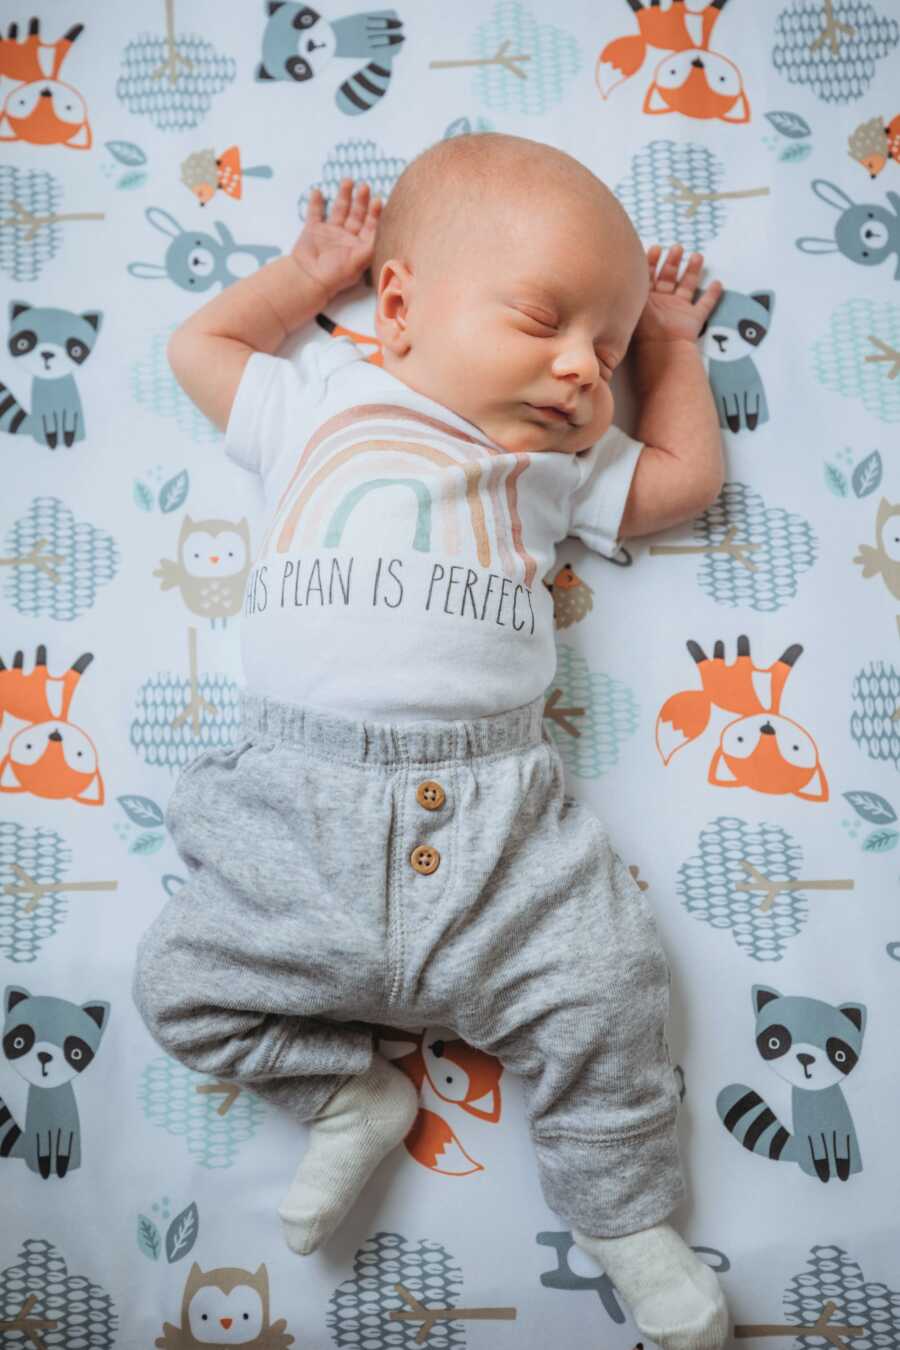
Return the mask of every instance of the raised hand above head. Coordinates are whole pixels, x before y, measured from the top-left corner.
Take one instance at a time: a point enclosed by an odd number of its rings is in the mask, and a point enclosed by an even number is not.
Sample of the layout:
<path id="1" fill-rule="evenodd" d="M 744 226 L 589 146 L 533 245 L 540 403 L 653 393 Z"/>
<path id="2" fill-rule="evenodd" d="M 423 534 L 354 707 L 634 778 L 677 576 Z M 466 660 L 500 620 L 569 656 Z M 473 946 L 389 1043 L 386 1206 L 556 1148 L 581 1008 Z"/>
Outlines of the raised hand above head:
<path id="1" fill-rule="evenodd" d="M 370 188 L 366 182 L 356 183 L 350 177 L 342 179 L 326 220 L 324 196 L 319 188 L 312 188 L 306 222 L 300 235 L 291 250 L 291 257 L 315 280 L 334 294 L 355 285 L 372 259 L 376 231 L 383 204 L 380 197 L 370 198 Z"/>
<path id="2" fill-rule="evenodd" d="M 655 270 L 663 249 L 658 245 L 653 245 L 647 251 L 650 280 L 650 290 L 644 310 L 633 335 L 633 342 L 683 340 L 696 340 L 706 321 L 718 302 L 724 289 L 720 280 L 714 280 L 703 290 L 696 294 L 703 263 L 703 253 L 690 253 L 684 272 L 679 280 L 678 273 L 684 246 L 676 244 L 671 247 L 658 275 Z"/>

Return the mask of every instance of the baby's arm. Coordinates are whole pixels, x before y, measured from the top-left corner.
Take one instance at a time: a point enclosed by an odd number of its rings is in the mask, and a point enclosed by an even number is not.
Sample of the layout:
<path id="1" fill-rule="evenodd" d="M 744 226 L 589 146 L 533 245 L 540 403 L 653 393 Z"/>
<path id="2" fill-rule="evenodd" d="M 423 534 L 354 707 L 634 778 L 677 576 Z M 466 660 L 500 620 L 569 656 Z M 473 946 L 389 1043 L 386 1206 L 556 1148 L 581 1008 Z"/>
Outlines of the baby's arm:
<path id="1" fill-rule="evenodd" d="M 305 325 L 341 291 L 355 284 L 371 260 L 377 223 L 382 205 L 380 197 L 370 203 L 367 183 L 358 184 L 353 198 L 353 179 L 344 178 L 326 221 L 322 193 L 313 188 L 305 226 L 289 255 L 269 262 L 255 273 L 232 285 L 198 310 L 175 331 L 167 346 L 167 356 L 176 379 L 195 404 L 224 432 L 245 364 L 254 350 L 274 354 L 290 333 Z"/>
<path id="2" fill-rule="evenodd" d="M 683 249 L 680 244 L 672 247 L 658 277 L 653 276 L 661 250 L 656 244 L 647 252 L 651 287 L 647 303 L 634 334 L 631 346 L 636 394 L 641 408 L 635 435 L 644 445 L 636 466 L 620 530 L 621 538 L 657 532 L 691 518 L 715 501 L 722 487 L 724 469 L 721 437 L 714 399 L 695 339 L 720 298 L 724 287 L 716 280 L 693 300 L 704 256 L 692 253 L 680 282 L 676 279 Z"/>

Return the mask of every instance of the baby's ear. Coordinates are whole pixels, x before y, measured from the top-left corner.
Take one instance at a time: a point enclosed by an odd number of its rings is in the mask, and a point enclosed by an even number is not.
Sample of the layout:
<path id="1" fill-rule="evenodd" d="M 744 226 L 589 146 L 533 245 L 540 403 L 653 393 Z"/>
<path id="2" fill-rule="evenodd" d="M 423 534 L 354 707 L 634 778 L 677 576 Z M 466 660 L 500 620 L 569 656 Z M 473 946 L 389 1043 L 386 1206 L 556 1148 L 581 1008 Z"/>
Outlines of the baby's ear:
<path id="1" fill-rule="evenodd" d="M 399 357 L 410 350 L 411 343 L 408 332 L 408 310 L 412 277 L 408 267 L 397 259 L 388 259 L 382 266 L 378 281 L 376 299 L 376 327 L 380 341 Z"/>

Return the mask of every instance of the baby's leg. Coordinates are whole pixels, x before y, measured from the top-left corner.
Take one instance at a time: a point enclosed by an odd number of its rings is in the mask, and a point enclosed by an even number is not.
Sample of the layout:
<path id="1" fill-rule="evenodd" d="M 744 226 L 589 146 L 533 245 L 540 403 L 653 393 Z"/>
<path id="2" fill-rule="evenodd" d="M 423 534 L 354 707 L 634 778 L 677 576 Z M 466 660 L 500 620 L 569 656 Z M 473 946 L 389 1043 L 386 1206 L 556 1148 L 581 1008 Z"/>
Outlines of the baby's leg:
<path id="1" fill-rule="evenodd" d="M 138 942 L 133 969 L 132 998 L 152 1038 L 171 1056 L 194 1071 L 239 1082 L 302 1120 L 311 1119 L 350 1074 L 364 1073 L 372 1062 L 372 1034 L 361 1023 L 336 1023 L 321 1017 L 302 1015 L 292 1007 L 289 983 L 275 961 L 274 947 L 281 939 L 280 930 L 272 932 L 270 950 L 257 914 L 242 912 L 240 902 L 203 866 L 172 895 Z"/>
<path id="2" fill-rule="evenodd" d="M 138 943 L 132 996 L 151 1035 L 174 1059 L 196 1071 L 238 1083 L 310 1125 L 308 1146 L 279 1212 L 287 1244 L 300 1255 L 314 1251 L 338 1226 L 376 1166 L 409 1132 L 418 1108 L 418 1093 L 409 1078 L 372 1049 L 372 1033 L 362 1023 L 284 1013 L 285 985 L 267 965 L 245 931 L 231 929 L 228 906 L 216 907 L 196 875 L 173 896 Z"/>
<path id="3" fill-rule="evenodd" d="M 375 886 L 360 895 L 358 874 L 348 870 L 352 909 L 336 877 L 334 890 L 323 891 L 297 842 L 302 823 L 305 849 L 317 831 L 310 822 L 304 757 L 253 749 L 248 741 L 201 756 L 180 778 L 167 809 L 167 822 L 189 875 L 141 937 L 135 956 L 132 997 L 151 1035 L 166 1052 L 192 1070 L 235 1082 L 310 1125 L 304 1158 L 279 1211 L 288 1243 L 297 1253 L 311 1252 L 335 1229 L 379 1161 L 404 1138 L 415 1118 L 418 1094 L 407 1076 L 374 1052 L 371 1026 L 347 1018 L 340 997 L 345 987 L 344 966 L 352 970 L 362 1002 L 383 974 L 383 941 L 376 923 L 383 904 Z M 299 802 L 300 818 L 272 811 L 258 780 L 264 773 L 267 792 L 286 782 L 291 802 Z M 334 838 L 330 837 L 331 814 L 318 829 L 326 834 L 321 854 L 340 857 L 346 840 L 339 812 L 334 811 Z M 351 913 L 357 945 L 347 953 L 339 922 Z M 334 784 L 327 805 L 330 813 L 337 788 Z"/>
<path id="4" fill-rule="evenodd" d="M 603 825 L 573 798 L 551 800 L 538 824 L 530 817 L 528 840 L 512 839 L 509 870 L 491 898 L 491 947 L 472 953 L 481 1006 L 462 1010 L 455 1023 L 462 1038 L 491 1054 L 520 1076 L 543 1192 L 548 1205 L 570 1224 L 575 1242 L 600 1260 L 629 1307 L 640 1330 L 666 1350 L 721 1350 L 727 1334 L 727 1312 L 716 1278 L 665 1221 L 685 1195 L 676 1130 L 678 1095 L 664 1032 L 669 1006 L 669 971 L 650 904 L 610 845 Z"/>

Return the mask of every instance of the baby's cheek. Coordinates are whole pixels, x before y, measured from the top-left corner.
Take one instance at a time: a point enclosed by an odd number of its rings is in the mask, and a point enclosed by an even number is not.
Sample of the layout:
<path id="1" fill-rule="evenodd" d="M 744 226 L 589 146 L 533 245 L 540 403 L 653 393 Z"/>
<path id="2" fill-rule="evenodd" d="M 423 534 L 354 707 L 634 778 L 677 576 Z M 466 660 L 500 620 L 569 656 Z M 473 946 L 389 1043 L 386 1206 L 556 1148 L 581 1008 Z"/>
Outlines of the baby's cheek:
<path id="1" fill-rule="evenodd" d="M 602 434 L 609 426 L 613 419 L 615 407 L 613 394 L 609 384 L 602 380 L 595 391 L 594 398 L 595 422 L 599 428 L 598 434 Z"/>

